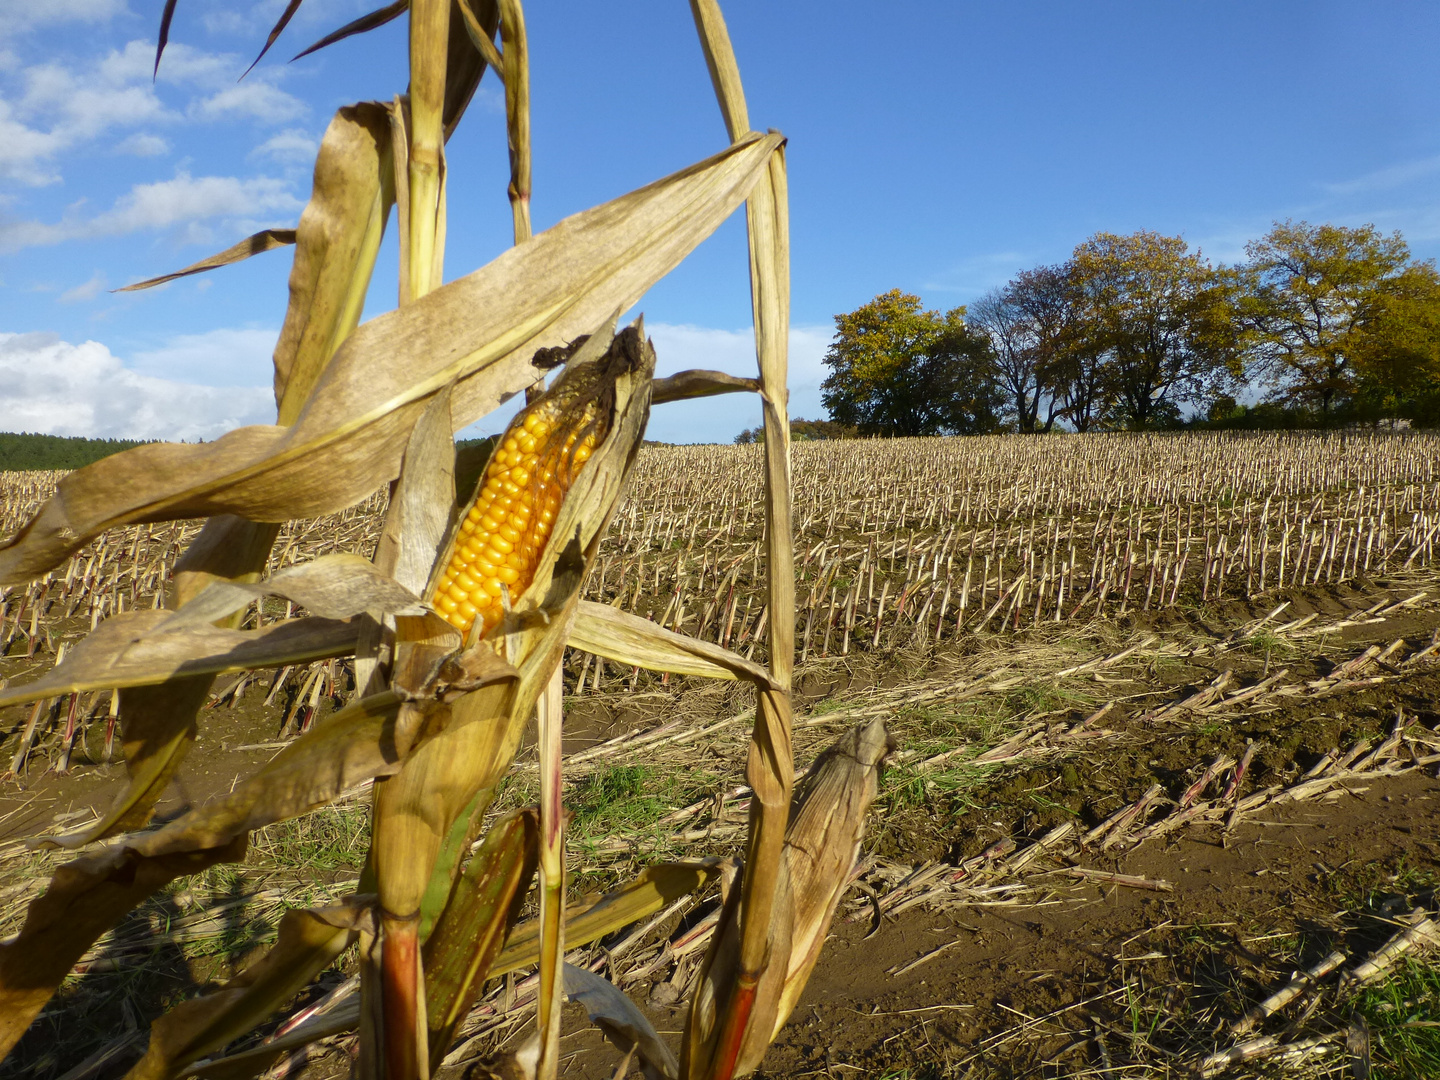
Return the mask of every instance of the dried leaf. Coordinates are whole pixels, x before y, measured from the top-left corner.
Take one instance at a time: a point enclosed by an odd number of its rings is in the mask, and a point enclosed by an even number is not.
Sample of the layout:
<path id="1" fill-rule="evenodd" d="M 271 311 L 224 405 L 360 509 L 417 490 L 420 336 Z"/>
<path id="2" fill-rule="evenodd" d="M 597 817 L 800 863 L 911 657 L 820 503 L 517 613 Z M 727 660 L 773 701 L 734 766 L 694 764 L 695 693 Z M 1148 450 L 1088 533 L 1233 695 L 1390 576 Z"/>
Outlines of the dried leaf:
<path id="1" fill-rule="evenodd" d="M 323 619 L 341 619 L 367 612 L 419 616 L 426 610 L 417 596 L 367 559 L 352 553 L 337 553 L 283 568 L 261 582 L 219 581 L 210 584 L 193 600 L 167 615 L 156 631 L 174 633 L 214 622 L 240 610 L 258 598 L 279 595 Z"/>
<path id="2" fill-rule="evenodd" d="M 25 922 L 17 936 L 0 944 L 0 1057 L 7 1055 L 71 969 L 92 944 L 138 903 L 177 877 L 197 873 L 219 862 L 235 862 L 244 859 L 247 838 L 241 836 L 222 847 L 146 857 L 122 845 L 70 862 L 56 871 L 46 891 L 30 904 Z"/>
<path id="3" fill-rule="evenodd" d="M 311 196 L 297 226 L 297 247 L 289 283 L 289 304 L 274 355 L 276 397 L 281 425 L 293 424 L 336 350 L 358 325 L 389 211 L 395 200 L 389 115 L 386 106 L 371 102 L 339 108 L 325 132 L 315 164 Z"/>
<path id="4" fill-rule="evenodd" d="M 217 254 L 203 259 L 180 270 L 145 280 L 113 290 L 117 293 L 144 290 L 184 277 L 233 264 L 259 254 L 296 243 L 297 230 L 291 229 L 272 229 L 260 231 Z"/>
<path id="5" fill-rule="evenodd" d="M 448 902 L 425 943 L 426 1011 L 430 1034 L 431 1071 L 438 1069 L 458 1024 L 466 1017 L 490 973 L 491 965 L 515 919 L 535 871 L 539 828 L 533 810 L 510 813 L 492 828 L 451 891 Z"/>
<path id="6" fill-rule="evenodd" d="M 113 616 L 68 651 L 62 663 L 36 681 L 0 691 L 0 707 L 64 694 L 163 684 L 179 676 L 210 675 L 293 664 L 348 655 L 354 651 L 358 633 L 358 623 L 315 618 L 290 620 L 253 631 L 239 631 L 208 625 L 196 626 L 186 633 L 167 632 L 167 611 L 138 611 Z"/>
<path id="7" fill-rule="evenodd" d="M 303 0 L 290 0 L 269 34 L 265 43 L 260 52 L 250 66 L 241 77 L 243 79 L 261 60 L 278 38 L 295 14 Z"/>
<path id="8" fill-rule="evenodd" d="M 128 842 L 132 849 L 149 856 L 217 846 L 251 830 L 305 813 L 327 804 L 364 780 L 390 775 L 401 766 L 393 743 L 393 729 L 400 699 L 387 692 L 364 699 L 320 721 L 229 793 L 193 810 L 155 831 L 135 836 Z"/>
<path id="9" fill-rule="evenodd" d="M 720 646 L 666 630 L 648 619 L 621 611 L 607 604 L 582 601 L 568 643 L 571 647 L 592 653 L 626 666 L 637 666 L 650 670 L 727 680 L 746 679 L 763 686 L 774 686 L 772 678 L 765 669 Z"/>
<path id="10" fill-rule="evenodd" d="M 491 66 L 474 44 L 466 19 L 455 19 L 452 14 L 446 66 L 446 89 L 444 119 L 445 138 L 450 138 L 464 114 L 485 72 Z M 482 34 L 486 27 L 492 40 L 498 26 L 498 12 L 495 0 L 473 0 L 468 4 L 455 0 L 462 13 L 473 6 Z"/>
<path id="11" fill-rule="evenodd" d="M 369 898 L 357 898 L 347 903 L 325 908 L 287 911 L 279 923 L 277 943 L 262 957 L 216 991 L 184 1002 L 153 1022 L 147 1052 L 126 1075 L 126 1080 L 165 1080 L 180 1069 L 252 1030 L 303 988 L 356 939 L 359 922 L 370 918 Z"/>
<path id="12" fill-rule="evenodd" d="M 528 44 L 521 0 L 499 0 L 500 26 L 503 48 L 502 65 L 506 102 L 507 137 L 511 172 L 508 194 L 512 208 L 514 243 L 519 244 L 529 239 L 532 234 L 530 211 L 531 186 L 532 180 Z"/>
<path id="13" fill-rule="evenodd" d="M 691 168 L 603 206 L 572 217 L 503 254 L 486 267 L 359 328 L 340 347 L 303 413 L 291 428 L 248 427 L 203 445 L 148 445 L 114 455 L 62 479 L 59 493 L 0 552 L 0 582 L 21 582 L 55 565 L 94 535 L 117 524 L 231 513 L 261 521 L 318 515 L 348 506 L 396 475 L 406 437 L 431 396 L 457 379 L 452 422 L 464 427 L 534 378 L 528 361 L 537 348 L 571 339 L 617 309 L 627 307 L 716 227 L 762 174 L 781 137 L 756 135 Z"/>
<path id="14" fill-rule="evenodd" d="M 156 54 L 152 78 L 157 77 L 161 57 L 168 42 L 169 34 L 177 0 L 165 0 L 165 5 L 163 9 L 158 33 Z"/>
<path id="15" fill-rule="evenodd" d="M 761 386 L 759 380 L 734 376 L 718 371 L 697 369 L 684 371 L 662 379 L 655 380 L 652 393 L 652 402 L 656 404 L 735 392 L 761 392 Z"/>
<path id="16" fill-rule="evenodd" d="M 449 540 L 455 505 L 455 448 L 450 410 L 450 394 L 447 389 L 434 397 L 408 439 L 401 473 L 392 495 L 374 561 L 377 570 L 412 592 L 424 591 L 436 561 Z"/>
<path id="17" fill-rule="evenodd" d="M 659 864 L 648 867 L 633 880 L 589 903 L 570 907 L 565 915 L 565 941 L 572 947 L 588 944 L 653 914 L 683 896 L 700 892 L 720 877 L 723 866 L 722 860 L 712 859 L 706 861 Z M 534 965 L 539 958 L 539 921 L 533 918 L 516 926 L 491 968 L 491 977 Z"/>
<path id="18" fill-rule="evenodd" d="M 564 986 L 567 997 L 583 1005 L 591 1022 L 597 1025 L 617 1047 L 628 1052 L 634 1047 L 641 1057 L 645 1074 L 651 1080 L 660 1077 L 675 1080 L 679 1074 L 679 1063 L 647 1019 L 627 996 L 606 979 L 588 970 L 566 963 L 564 967 Z"/>
<path id="19" fill-rule="evenodd" d="M 883 721 L 878 717 L 845 733 L 834 745 L 818 756 L 797 788 L 785 844 L 785 858 L 793 901 L 794 924 L 788 970 L 770 1039 L 774 1039 L 792 1011 L 815 964 L 859 854 L 867 814 L 877 794 L 880 765 L 895 745 Z"/>
<path id="20" fill-rule="evenodd" d="M 84 836 L 85 844 L 144 826 L 197 737 L 196 715 L 208 696 L 214 675 L 178 676 L 160 683 L 119 689 L 119 711 L 122 727 L 122 743 L 129 780 L 126 789 L 103 819 Z"/>
<path id="21" fill-rule="evenodd" d="M 360 17 L 322 38 L 294 56 L 292 62 L 346 38 L 375 29 L 388 23 L 406 11 L 409 6 L 409 0 L 396 0 L 394 2 Z"/>
<path id="22" fill-rule="evenodd" d="M 382 530 L 374 555 L 375 568 L 410 590 L 423 590 L 440 550 L 447 542 L 455 507 L 454 467 L 456 458 L 450 419 L 450 395 L 448 390 L 436 396 L 409 437 L 401 473 L 392 490 Z M 395 646 L 394 620 L 370 620 L 363 631 L 356 651 L 355 684 L 368 692 L 377 692 L 388 673 Z"/>
<path id="23" fill-rule="evenodd" d="M 493 41 L 495 26 L 491 26 L 488 31 L 473 9 L 473 0 L 458 0 L 458 6 L 467 32 L 476 49 L 485 61 L 503 81 L 504 75 L 502 58 Z M 496 20 L 498 23 L 498 4 L 491 4 L 492 9 L 496 12 Z"/>

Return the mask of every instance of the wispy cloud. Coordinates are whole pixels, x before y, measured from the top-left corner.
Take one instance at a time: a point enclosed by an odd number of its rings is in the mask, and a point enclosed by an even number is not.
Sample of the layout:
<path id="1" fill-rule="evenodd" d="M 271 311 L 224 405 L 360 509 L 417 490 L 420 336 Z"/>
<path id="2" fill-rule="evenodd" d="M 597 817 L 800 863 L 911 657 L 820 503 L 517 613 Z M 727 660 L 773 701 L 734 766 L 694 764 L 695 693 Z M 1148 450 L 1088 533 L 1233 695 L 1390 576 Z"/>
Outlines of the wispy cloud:
<path id="1" fill-rule="evenodd" d="M 55 25 L 71 22 L 106 22 L 118 15 L 127 13 L 126 0 L 42 0 L 36 3 L 23 0 L 5 0 L 0 5 L 0 32 L 19 33 L 49 25 Z"/>
<path id="2" fill-rule="evenodd" d="M 71 303 L 91 300 L 106 288 L 108 283 L 106 276 L 103 272 L 96 272 L 89 280 L 62 293 L 57 299 L 62 303 Z"/>
<path id="3" fill-rule="evenodd" d="M 1013 251 L 1001 251 L 965 257 L 955 262 L 935 277 L 924 282 L 922 288 L 926 291 L 957 294 L 968 298 L 1003 284 L 1018 271 L 1034 264 L 1034 260 L 1022 253 Z"/>
<path id="4" fill-rule="evenodd" d="M 304 102 L 269 83 L 252 77 L 244 82 L 233 85 L 199 101 L 191 108 L 192 115 L 207 120 L 244 119 L 272 123 L 283 123 L 299 118 L 309 111 Z"/>
<path id="5" fill-rule="evenodd" d="M 1322 184 L 1323 190 L 1333 195 L 1345 196 L 1393 190 L 1440 173 L 1440 155 L 1418 160 L 1397 164 L 1346 181 Z"/>
<path id="6" fill-rule="evenodd" d="M 169 143 L 162 137 L 147 133 L 136 133 L 126 138 L 116 145 L 116 152 L 141 157 L 161 156 L 168 153 L 170 149 Z"/>
<path id="7" fill-rule="evenodd" d="M 133 186 L 130 192 L 119 198 L 110 210 L 85 219 L 74 213 L 56 224 L 33 221 L 0 221 L 0 252 L 73 240 L 120 236 L 143 231 L 163 230 L 223 219 L 252 219 L 275 215 L 294 215 L 304 204 L 292 194 L 289 182 L 264 176 L 244 179 L 231 176 L 192 177 L 182 171 L 174 179 Z"/>
<path id="8" fill-rule="evenodd" d="M 171 440 L 212 439 L 240 425 L 274 422 L 273 394 L 267 387 L 213 387 L 144 375 L 128 369 L 105 345 L 91 340 L 75 345 L 50 334 L 0 334 L 0 401 L 4 402 L 6 424 L 16 430 L 70 436 L 152 438 Z"/>
<path id="9" fill-rule="evenodd" d="M 318 152 L 319 140 L 301 129 L 288 129 L 272 136 L 251 151 L 251 157 L 267 157 L 280 162 L 312 162 Z"/>

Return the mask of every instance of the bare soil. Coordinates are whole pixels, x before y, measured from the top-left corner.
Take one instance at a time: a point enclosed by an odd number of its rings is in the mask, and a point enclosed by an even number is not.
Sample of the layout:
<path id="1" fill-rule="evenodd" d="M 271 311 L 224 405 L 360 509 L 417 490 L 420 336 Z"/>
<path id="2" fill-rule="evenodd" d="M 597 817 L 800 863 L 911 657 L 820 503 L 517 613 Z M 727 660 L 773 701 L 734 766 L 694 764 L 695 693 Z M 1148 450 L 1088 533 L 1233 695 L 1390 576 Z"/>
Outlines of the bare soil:
<path id="1" fill-rule="evenodd" d="M 764 1062 L 764 1077 L 1016 1077 L 1193 1075 L 1207 1056 L 1244 1040 L 1225 1025 L 1335 948 L 1354 965 L 1396 933 L 1414 906 L 1435 910 L 1440 788 L 1427 746 L 1440 743 L 1440 660 L 1424 652 L 1440 634 L 1440 589 L 1431 582 L 1363 582 L 1094 627 L 1090 637 L 973 639 L 811 665 L 797 682 L 801 760 L 857 708 L 883 707 L 903 750 L 883 784 L 858 881 L 796 1012 Z M 164 1007 L 225 977 L 255 949 L 241 938 L 203 962 L 173 946 L 153 951 L 150 980 L 121 979 L 103 964 L 71 981 L 2 1072 L 47 1080 L 81 1064 L 104 1040 L 62 1040 L 65 1030 L 137 1031 L 131 1046 L 81 1076 L 117 1076 L 143 1046 L 143 1028 Z M 0 844 L 17 860 L 15 839 L 82 823 L 103 812 L 122 780 L 123 766 L 100 764 L 104 716 L 91 721 L 68 776 L 55 775 L 53 744 L 0 792 Z M 567 751 L 601 751 L 626 733 L 713 725 L 744 707 L 743 693 L 649 685 L 632 694 L 619 687 L 573 699 L 567 710 Z M 277 751 L 277 715 L 260 689 L 204 714 L 199 740 L 160 810 L 167 817 L 227 789 Z M 1325 1037 L 1306 1067 L 1349 1075 L 1355 1000 L 1333 992 L 1268 1019 L 1254 1033 Z M 710 778 L 714 807 L 687 822 L 711 830 L 685 847 L 688 855 L 735 850 L 739 823 L 718 794 L 732 788 L 736 741 L 688 743 L 686 770 Z M 699 961 L 696 953 L 624 985 L 662 1032 L 678 1032 L 685 1018 L 679 996 Z M 1312 797 L 1275 799 L 1242 813 L 1247 796 L 1297 790 L 1309 772 L 1367 742 L 1356 762 L 1403 730 L 1392 752 L 1364 775 L 1346 776 Z M 617 1059 L 570 1009 L 565 1076 L 611 1076 Z M 1193 797 L 1213 810 L 1151 839 L 1135 838 L 1174 812 L 1211 763 L 1249 758 L 1232 792 L 1233 762 Z M 607 974 L 618 979 L 702 919 L 704 904 L 672 920 Z M 1160 790 L 1111 844 L 1078 842 L 1158 786 Z M 921 690 L 982 678 L 991 670 L 1016 673 L 1020 682 L 927 698 Z M 973 758 L 938 761 L 973 737 L 976 749 L 1013 747 L 988 766 Z M 318 1077 L 345 1071 L 344 1040 L 305 1066 Z M 15 866 L 2 883 L 8 908 L 33 894 Z M 1018 867 L 1016 858 L 1068 825 L 1069 837 Z M 27 711 L 0 716 L 8 755 Z M 1406 1067 L 1375 1052 L 1378 1075 L 1407 1076 Z M 1260 1075 L 1268 1065 L 1264 1059 L 1233 1065 L 1226 1076 Z M 1142 885 L 1097 881 L 1094 873 L 1129 875 Z M 453 1072 L 484 1075 L 473 1055 Z M 1177 709 L 1219 683 L 1213 700 Z M 652 852 L 648 840 L 624 857 L 642 861 Z M 495 1032 L 503 1040 L 523 1032 L 518 1021 Z M 1154 636 L 1154 641 L 1122 660 L 1107 660 Z M 723 737 L 744 741 L 745 725 L 732 724 Z M 603 961 L 598 949 L 571 960 Z"/>

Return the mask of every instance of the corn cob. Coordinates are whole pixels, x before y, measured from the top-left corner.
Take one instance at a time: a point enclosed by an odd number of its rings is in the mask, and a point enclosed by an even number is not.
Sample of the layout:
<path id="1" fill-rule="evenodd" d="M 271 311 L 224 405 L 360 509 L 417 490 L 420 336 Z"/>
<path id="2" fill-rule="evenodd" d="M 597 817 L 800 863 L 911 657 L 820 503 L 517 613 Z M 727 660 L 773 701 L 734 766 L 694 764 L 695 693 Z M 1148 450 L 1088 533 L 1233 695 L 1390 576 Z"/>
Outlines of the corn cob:
<path id="1" fill-rule="evenodd" d="M 576 410 L 575 402 L 546 397 L 516 417 L 493 453 L 474 498 L 455 535 L 450 561 L 437 583 L 430 605 L 466 636 L 478 618 L 483 636 L 503 618 L 506 595 L 517 599 L 531 583 L 563 497 L 597 443 L 596 402 Z"/>

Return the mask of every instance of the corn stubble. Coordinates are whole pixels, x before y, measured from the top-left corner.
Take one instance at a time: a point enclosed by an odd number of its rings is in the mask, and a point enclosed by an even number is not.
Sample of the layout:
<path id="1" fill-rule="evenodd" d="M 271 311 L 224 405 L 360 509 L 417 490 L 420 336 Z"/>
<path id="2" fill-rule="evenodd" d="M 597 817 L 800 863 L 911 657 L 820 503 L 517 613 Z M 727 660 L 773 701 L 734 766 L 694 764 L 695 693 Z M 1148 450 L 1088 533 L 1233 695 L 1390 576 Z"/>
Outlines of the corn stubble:
<path id="1" fill-rule="evenodd" d="M 129 783 L 110 814 L 72 847 L 120 837 L 61 868 L 0 953 L 0 1046 L 8 1053 L 87 947 L 157 888 L 220 862 L 241 862 L 252 830 L 326 805 L 363 781 L 374 781 L 370 858 L 353 894 L 331 907 L 289 911 L 271 950 L 221 987 L 158 1018 L 132 1078 L 254 1075 L 309 1034 L 256 1045 L 251 1033 L 348 948 L 358 949 L 359 1008 L 336 1013 L 355 1029 L 359 1075 L 414 1080 L 431 1075 L 488 977 L 539 963 L 536 1036 L 506 1067 L 534 1077 L 557 1074 L 561 987 L 651 1075 L 727 1078 L 752 1072 L 803 988 L 852 867 L 888 738 L 878 722 L 848 735 L 815 765 L 792 804 L 789 689 L 795 644 L 786 399 L 788 240 L 783 136 L 752 132 L 727 31 L 713 0 L 692 0 L 692 11 L 732 145 L 704 162 L 531 236 L 528 49 L 520 0 L 411 0 L 368 15 L 318 42 L 309 52 L 409 13 L 410 91 L 389 104 L 362 103 L 339 110 L 318 153 L 312 197 L 295 230 L 269 230 L 178 273 L 199 273 L 294 244 L 289 307 L 276 352 L 277 424 L 239 430 L 207 446 L 144 446 L 79 471 L 0 550 L 0 581 L 29 582 L 114 525 L 208 518 L 175 564 L 166 608 L 114 613 L 35 687 L 4 690 L 8 701 L 115 687 Z M 710 862 L 650 866 L 637 880 L 576 910 L 565 910 L 559 667 L 569 642 L 635 667 L 752 681 L 759 701 L 746 773 L 754 792 L 743 870 Z M 654 400 L 756 390 L 763 395 L 769 667 L 606 607 L 580 604 L 582 586 L 630 476 Z M 217 673 L 355 655 L 362 697 L 310 729 L 226 795 L 146 832 L 156 802 L 196 738 L 197 713 Z M 747 207 L 759 374 L 753 381 L 695 371 L 653 384 L 655 357 L 640 322 L 617 332 L 615 319 L 744 201 Z M 563 966 L 563 949 L 622 929 L 721 879 L 729 889 L 677 1059 L 636 1009 L 605 979 Z M 442 286 L 447 176 L 445 148 L 487 67 L 505 82 L 515 248 L 473 273 Z M 390 483 L 387 515 L 373 564 L 352 556 L 325 556 L 259 580 L 284 521 L 345 510 Z M 529 401 L 499 442 L 472 497 L 457 507 L 452 435 L 521 389 Z M 540 727 L 541 805 L 487 823 L 487 810 L 535 713 Z M 358 323 L 376 256 L 393 208 L 400 241 L 400 307 L 362 326 Z M 269 596 L 302 615 L 247 630 L 244 612 Z M 161 19 L 158 66 L 177 2 L 168 0 Z M 264 47 L 273 45 L 300 4 L 291 0 Z M 534 881 L 539 917 L 518 922 Z M 547 389 L 543 369 L 565 361 Z"/>

